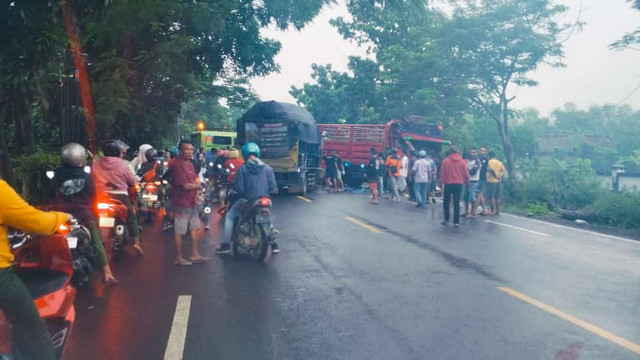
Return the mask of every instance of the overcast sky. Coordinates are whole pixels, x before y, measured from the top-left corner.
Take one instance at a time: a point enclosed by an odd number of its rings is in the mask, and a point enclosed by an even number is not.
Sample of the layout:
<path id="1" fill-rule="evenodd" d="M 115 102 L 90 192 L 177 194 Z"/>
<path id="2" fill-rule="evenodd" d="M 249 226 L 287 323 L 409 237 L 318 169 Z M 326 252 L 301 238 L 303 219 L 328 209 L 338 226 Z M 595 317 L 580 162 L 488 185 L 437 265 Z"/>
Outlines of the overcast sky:
<path id="1" fill-rule="evenodd" d="M 566 21 L 574 21 L 582 4 L 583 11 L 580 19 L 586 23 L 581 32 L 573 35 L 565 44 L 565 62 L 567 67 L 563 69 L 540 68 L 533 77 L 541 83 L 535 88 L 519 89 L 513 94 L 517 96 L 512 105 L 518 108 L 535 107 L 544 114 L 571 101 L 582 108 L 609 103 L 617 104 L 628 98 L 622 103 L 631 105 L 635 109 L 640 109 L 640 88 L 629 96 L 635 88 L 640 86 L 640 51 L 627 50 L 615 52 L 608 49 L 608 45 L 620 38 L 624 34 L 640 26 L 640 11 L 632 9 L 630 3 L 624 0 L 562 0 L 558 3 L 569 5 L 570 9 L 566 16 Z M 282 49 L 276 58 L 281 67 L 281 72 L 262 78 L 257 78 L 252 81 L 253 88 L 262 99 L 295 102 L 288 91 L 292 85 L 299 86 L 310 81 L 311 63 L 332 64 L 335 70 L 345 71 L 348 55 L 364 55 L 364 50 L 343 39 L 329 23 L 330 19 L 340 16 L 348 17 L 348 10 L 341 4 L 325 8 L 302 32 L 267 29 L 263 33 L 282 42 Z"/>

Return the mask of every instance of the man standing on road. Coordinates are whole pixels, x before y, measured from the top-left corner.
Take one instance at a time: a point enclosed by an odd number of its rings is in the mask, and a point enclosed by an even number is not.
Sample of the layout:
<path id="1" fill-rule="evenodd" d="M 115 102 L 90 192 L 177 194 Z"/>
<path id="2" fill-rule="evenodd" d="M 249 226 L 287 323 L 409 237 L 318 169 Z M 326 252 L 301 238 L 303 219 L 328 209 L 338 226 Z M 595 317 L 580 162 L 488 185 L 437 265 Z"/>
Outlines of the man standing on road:
<path id="1" fill-rule="evenodd" d="M 401 161 L 398 156 L 397 150 L 394 147 L 389 155 L 386 160 L 385 164 L 390 172 L 388 174 L 392 192 L 392 201 L 399 202 L 398 185 L 398 179 L 401 175 L 401 169 L 402 165 Z"/>
<path id="2" fill-rule="evenodd" d="M 477 190 L 477 197 L 475 207 L 482 206 L 482 212 L 479 214 L 483 216 L 487 215 L 486 209 L 487 207 L 485 203 L 484 193 L 486 189 L 487 170 L 488 166 L 487 150 L 485 147 L 481 147 L 480 150 L 480 160 L 479 158 L 481 164 L 480 173 Z"/>
<path id="3" fill-rule="evenodd" d="M 476 211 L 476 198 L 477 188 L 480 176 L 480 172 L 481 164 L 478 158 L 478 153 L 476 149 L 471 149 L 470 154 L 470 159 L 466 163 L 470 176 L 470 184 L 467 188 L 465 199 L 465 212 L 462 217 L 468 217 L 470 218 L 475 217 Z"/>
<path id="4" fill-rule="evenodd" d="M 408 193 L 409 193 L 407 185 L 408 178 L 410 169 L 409 166 L 409 159 L 406 154 L 402 152 L 400 157 L 401 163 L 400 176 L 398 179 L 398 188 L 399 192 L 403 194 L 407 197 L 409 197 Z"/>
<path id="5" fill-rule="evenodd" d="M 496 157 L 495 152 L 491 151 L 489 154 L 489 158 L 487 174 L 487 197 L 491 204 L 491 215 L 500 215 L 500 200 L 502 177 L 507 174 L 507 172 L 502 162 L 499 161 Z"/>
<path id="6" fill-rule="evenodd" d="M 333 155 L 336 161 L 336 166 L 337 170 L 336 175 L 336 188 L 340 191 L 344 191 L 344 187 L 343 176 L 345 174 L 344 163 L 343 159 L 339 156 L 338 152 L 334 150 Z"/>
<path id="7" fill-rule="evenodd" d="M 375 147 L 373 147 L 369 150 L 371 155 L 367 169 L 367 178 L 369 181 L 369 187 L 372 193 L 372 203 L 378 204 L 379 188 L 378 190 L 379 183 L 379 179 L 378 179 L 380 164 L 377 151 Z"/>
<path id="8" fill-rule="evenodd" d="M 325 165 L 325 171 L 326 187 L 327 191 L 331 191 L 331 184 L 333 180 L 335 186 L 334 190 L 337 189 L 337 168 L 336 159 L 333 155 L 331 151 L 327 151 L 327 154 L 323 158 Z"/>
<path id="9" fill-rule="evenodd" d="M 450 218 L 450 207 L 451 197 L 453 197 L 454 217 L 454 227 L 459 227 L 460 207 L 460 201 L 463 185 L 470 185 L 470 178 L 468 169 L 465 162 L 460 155 L 457 147 L 452 146 L 448 157 L 442 162 L 440 170 L 440 182 L 444 189 L 443 202 L 444 218 L 443 225 L 448 225 Z"/>
<path id="10" fill-rule="evenodd" d="M 198 249 L 199 235 L 201 225 L 198 212 L 197 201 L 197 194 L 200 189 L 200 179 L 196 173 L 192 159 L 193 159 L 194 146 L 189 141 L 181 141 L 178 147 L 179 151 L 179 155 L 171 167 L 172 193 L 171 202 L 174 219 L 174 237 L 176 248 L 176 256 L 174 260 L 174 264 L 179 265 L 189 265 L 206 261 L 210 258 L 201 256 Z M 182 255 L 182 243 L 183 237 L 190 231 L 192 242 L 192 255 L 190 261 L 185 259 Z"/>
<path id="11" fill-rule="evenodd" d="M 417 202 L 416 208 L 424 208 L 427 201 L 427 195 L 429 187 L 430 173 L 430 164 L 426 157 L 426 150 L 420 150 L 418 154 L 418 159 L 415 161 L 411 170 L 412 176 L 414 180 L 414 188 L 413 193 Z"/>

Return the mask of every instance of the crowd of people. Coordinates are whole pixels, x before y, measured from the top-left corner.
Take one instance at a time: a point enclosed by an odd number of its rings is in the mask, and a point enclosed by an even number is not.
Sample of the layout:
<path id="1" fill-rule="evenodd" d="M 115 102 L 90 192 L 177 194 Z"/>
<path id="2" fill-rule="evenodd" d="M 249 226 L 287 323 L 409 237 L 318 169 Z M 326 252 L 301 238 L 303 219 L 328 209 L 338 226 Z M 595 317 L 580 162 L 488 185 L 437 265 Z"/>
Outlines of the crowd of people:
<path id="1" fill-rule="evenodd" d="M 494 152 L 487 152 L 487 148 L 470 149 L 466 159 L 462 157 L 457 146 L 451 146 L 445 159 L 441 159 L 433 152 L 429 153 L 425 150 L 410 151 L 407 153 L 395 148 L 380 153 L 376 148 L 371 148 L 369 163 L 366 170 L 366 174 L 371 192 L 371 203 L 378 204 L 384 190 L 388 189 L 390 201 L 398 203 L 402 196 L 415 203 L 417 208 L 425 208 L 430 202 L 435 203 L 436 192 L 441 192 L 443 200 L 443 225 L 448 225 L 451 220 L 451 208 L 453 208 L 453 225 L 457 228 L 460 224 L 460 217 L 472 218 L 477 215 L 488 216 L 500 215 L 500 199 L 503 177 L 507 175 L 506 169 Z M 465 212 L 460 215 L 460 204 L 464 200 Z M 325 164 L 333 166 L 334 162 L 325 156 Z M 332 157 L 337 158 L 335 152 Z M 327 184 L 331 181 L 327 177 Z"/>

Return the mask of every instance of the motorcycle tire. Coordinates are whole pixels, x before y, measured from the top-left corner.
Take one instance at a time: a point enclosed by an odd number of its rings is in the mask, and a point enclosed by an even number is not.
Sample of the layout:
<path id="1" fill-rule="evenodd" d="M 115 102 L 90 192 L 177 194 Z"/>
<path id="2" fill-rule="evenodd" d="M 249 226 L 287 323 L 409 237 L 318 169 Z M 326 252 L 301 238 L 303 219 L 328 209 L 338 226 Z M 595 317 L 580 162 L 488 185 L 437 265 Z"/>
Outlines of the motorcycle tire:
<path id="1" fill-rule="evenodd" d="M 260 236 L 261 240 L 257 252 L 252 251 L 247 254 L 253 259 L 259 262 L 265 259 L 269 249 L 270 245 L 270 236 L 269 238 L 270 230 L 268 224 L 257 224 L 257 228 L 258 228 L 260 232 Z M 232 243 L 232 254 L 235 259 L 239 258 L 240 254 L 240 247 L 234 240 Z"/>

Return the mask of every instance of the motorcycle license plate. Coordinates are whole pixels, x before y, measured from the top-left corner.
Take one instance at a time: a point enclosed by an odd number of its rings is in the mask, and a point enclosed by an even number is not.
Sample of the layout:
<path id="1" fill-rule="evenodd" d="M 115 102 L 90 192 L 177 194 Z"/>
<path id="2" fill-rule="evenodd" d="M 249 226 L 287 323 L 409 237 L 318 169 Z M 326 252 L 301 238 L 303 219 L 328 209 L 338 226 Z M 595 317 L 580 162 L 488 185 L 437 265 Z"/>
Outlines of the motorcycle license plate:
<path id="1" fill-rule="evenodd" d="M 115 225 L 115 218 L 111 217 L 100 217 L 99 222 L 99 227 L 104 228 L 113 228 Z"/>
<path id="2" fill-rule="evenodd" d="M 68 245 L 70 249 L 75 249 L 77 246 L 78 238 L 76 237 L 67 237 Z"/>
<path id="3" fill-rule="evenodd" d="M 143 200 L 153 201 L 157 201 L 158 199 L 158 195 L 148 194 L 144 194 L 142 197 Z"/>

